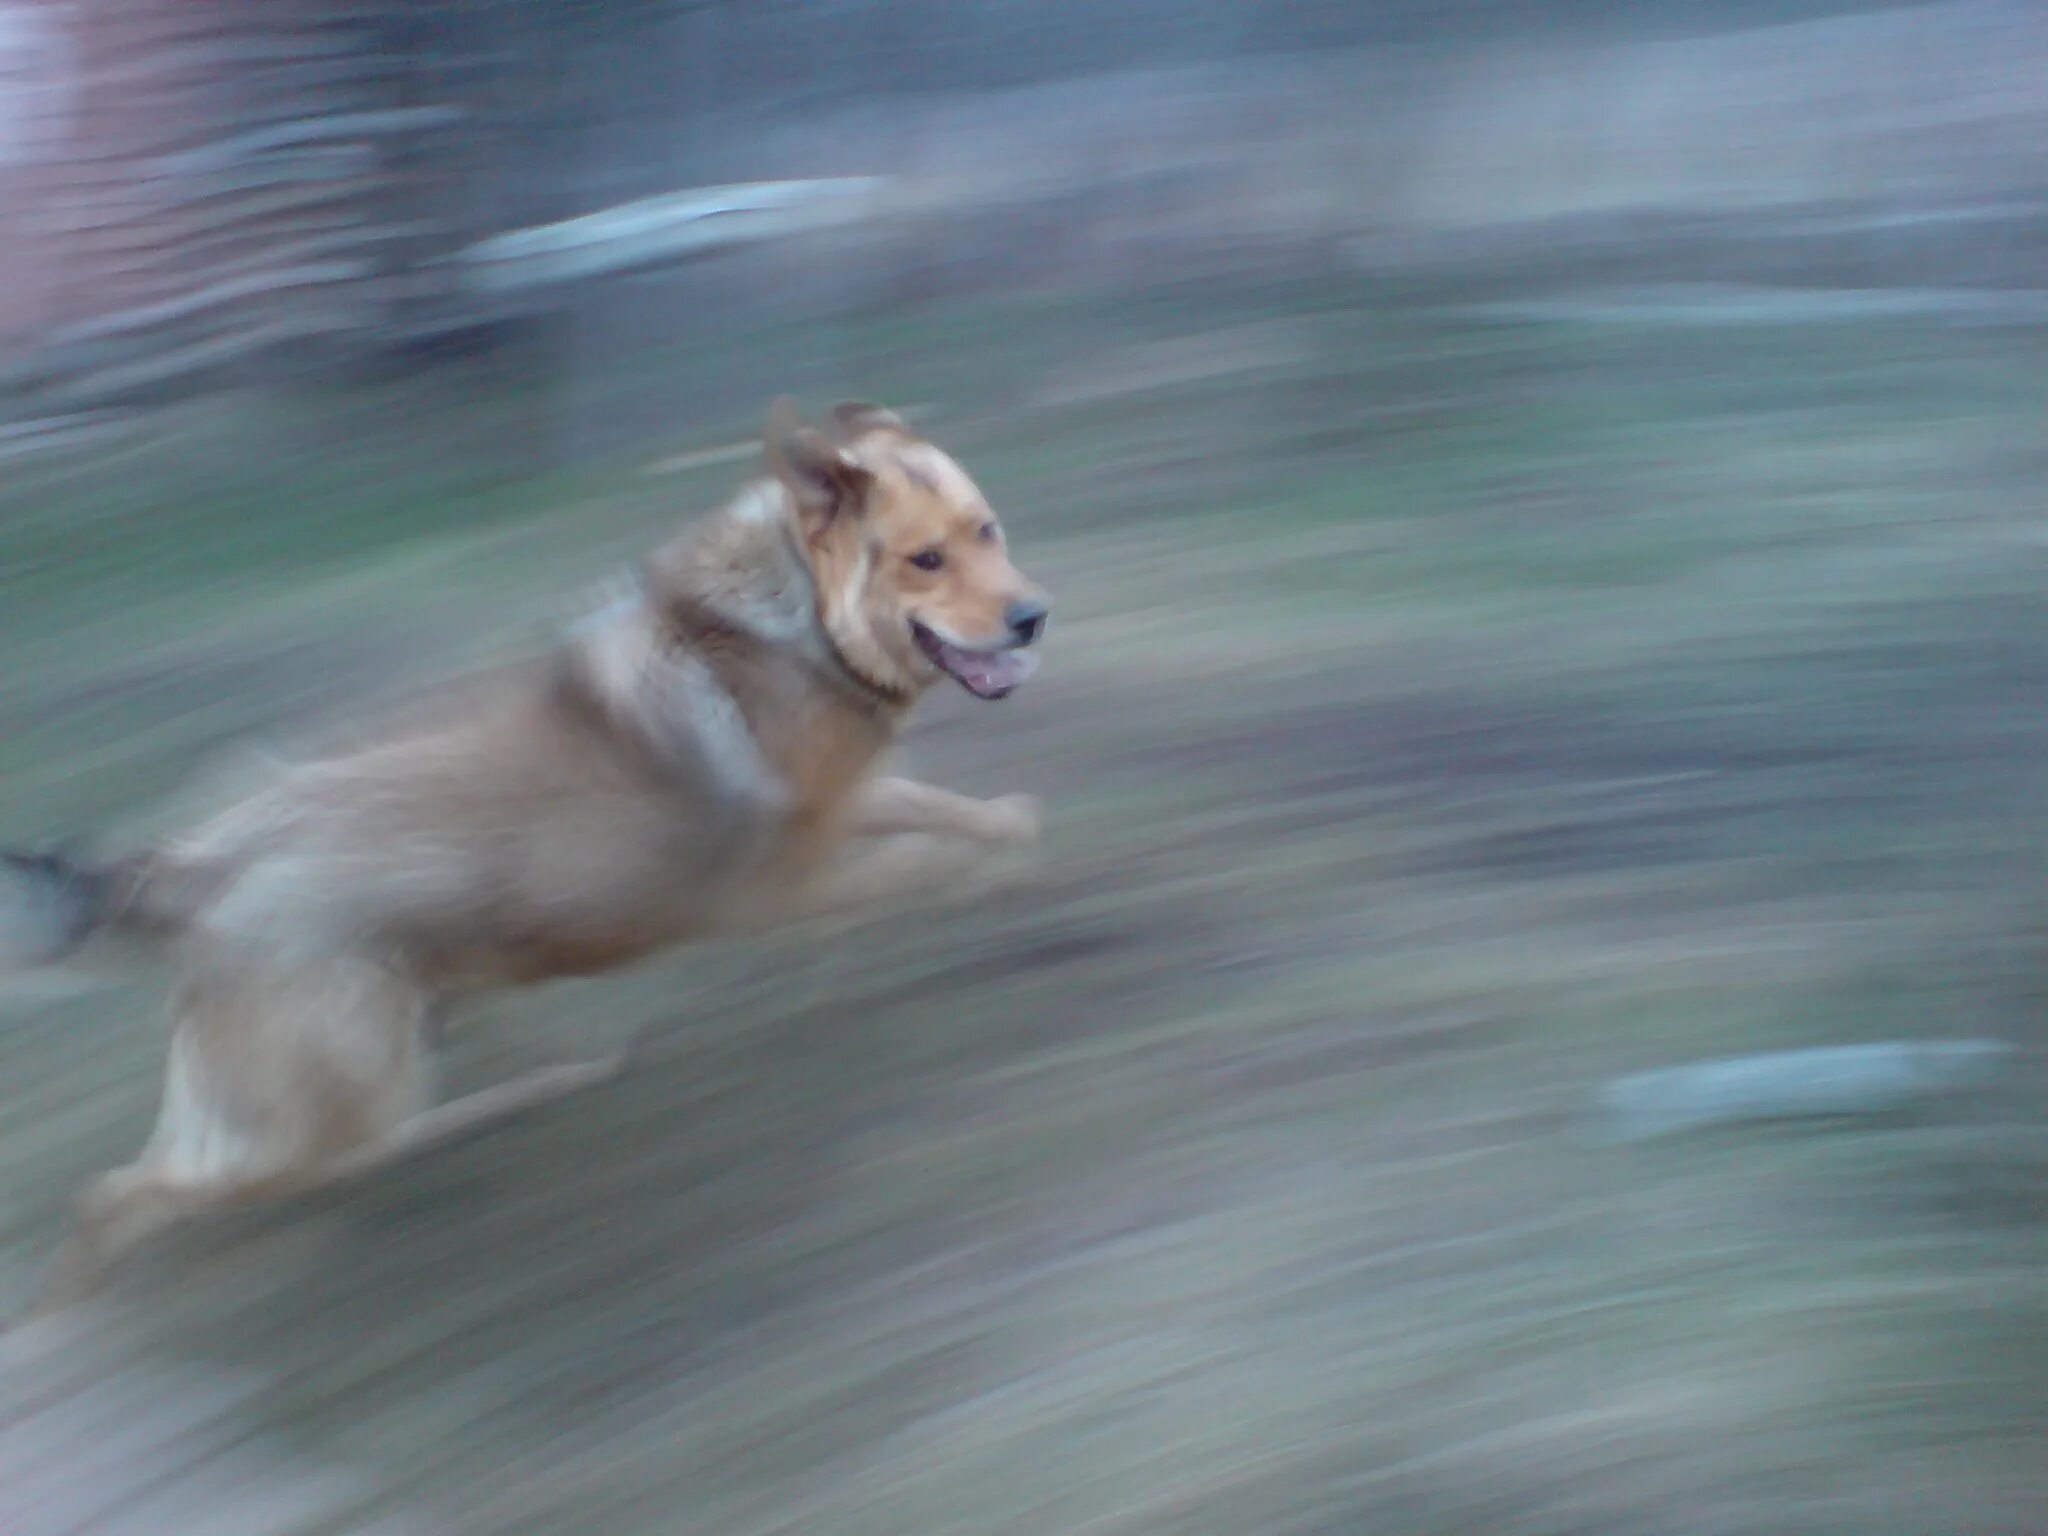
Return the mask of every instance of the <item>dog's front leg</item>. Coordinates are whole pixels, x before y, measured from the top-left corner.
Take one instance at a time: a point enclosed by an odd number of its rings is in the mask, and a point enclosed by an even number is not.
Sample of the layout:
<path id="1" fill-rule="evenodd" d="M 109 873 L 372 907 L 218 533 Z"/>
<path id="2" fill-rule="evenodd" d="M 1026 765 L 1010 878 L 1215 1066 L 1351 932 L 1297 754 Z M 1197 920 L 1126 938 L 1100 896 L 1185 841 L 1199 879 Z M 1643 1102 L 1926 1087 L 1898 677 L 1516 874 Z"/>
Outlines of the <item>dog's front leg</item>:
<path id="1" fill-rule="evenodd" d="M 1025 845 L 1037 841 L 1041 823 L 1040 805 L 1034 797 L 1017 795 L 982 801 L 905 778 L 874 779 L 863 787 L 850 808 L 846 832 L 852 837 L 872 837 L 911 833 L 963 836 L 979 842 L 1001 845 Z"/>
<path id="2" fill-rule="evenodd" d="M 999 853 L 1036 842 L 1040 820 L 1038 803 L 1027 795 L 980 801 L 913 781 L 885 778 L 867 782 L 846 808 L 842 842 L 792 890 L 776 890 L 765 903 L 729 910 L 724 919 L 740 932 L 811 919 L 868 919 L 904 900 L 928 900 L 938 888 L 982 881 L 1008 863 Z"/>
<path id="3" fill-rule="evenodd" d="M 1022 846 L 1035 831 L 1037 808 L 1026 801 L 965 834 L 956 824 L 892 822 L 847 840 L 796 891 L 779 895 L 771 908 L 753 918 L 770 926 L 811 919 L 866 921 L 907 903 L 930 903 L 941 891 L 959 895 L 987 889 L 1015 862 L 1005 854 Z M 969 801 L 962 802 L 973 809 L 997 812 L 1003 803 Z M 1011 822 L 1008 831 L 995 825 L 996 819 Z"/>

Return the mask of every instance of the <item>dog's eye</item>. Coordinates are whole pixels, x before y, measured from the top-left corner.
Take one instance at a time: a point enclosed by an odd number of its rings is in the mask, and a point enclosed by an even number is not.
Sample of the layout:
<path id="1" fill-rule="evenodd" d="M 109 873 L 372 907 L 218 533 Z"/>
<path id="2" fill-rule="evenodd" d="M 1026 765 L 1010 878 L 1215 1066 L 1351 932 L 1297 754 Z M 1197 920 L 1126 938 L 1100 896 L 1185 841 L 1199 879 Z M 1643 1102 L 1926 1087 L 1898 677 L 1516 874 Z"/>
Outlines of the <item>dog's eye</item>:
<path id="1" fill-rule="evenodd" d="M 978 537 L 985 543 L 992 542 L 996 539 L 998 531 L 994 522 L 982 524 L 978 531 Z"/>
<path id="2" fill-rule="evenodd" d="M 929 572 L 938 571 L 944 565 L 944 557 L 942 552 L 936 549 L 927 549 L 910 557 L 910 563 L 922 570 Z"/>

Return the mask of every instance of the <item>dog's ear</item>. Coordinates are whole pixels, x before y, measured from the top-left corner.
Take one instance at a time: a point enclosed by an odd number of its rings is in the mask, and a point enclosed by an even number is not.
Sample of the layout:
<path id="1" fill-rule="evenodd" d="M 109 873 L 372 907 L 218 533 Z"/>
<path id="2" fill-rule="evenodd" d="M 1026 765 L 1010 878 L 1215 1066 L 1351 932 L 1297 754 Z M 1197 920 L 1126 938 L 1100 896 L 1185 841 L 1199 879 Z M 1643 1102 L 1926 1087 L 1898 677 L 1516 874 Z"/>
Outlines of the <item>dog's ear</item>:
<path id="1" fill-rule="evenodd" d="M 805 539 L 816 543 L 842 516 L 858 514 L 873 475 L 843 450 L 815 430 L 803 424 L 791 399 L 777 399 L 770 415 L 765 440 L 767 462 L 772 473 L 791 495 Z"/>
<path id="2" fill-rule="evenodd" d="M 910 432 L 908 425 L 898 414 L 879 404 L 865 401 L 846 401 L 834 406 L 830 413 L 830 420 L 842 440 L 850 440 L 870 432 L 889 431 L 908 436 Z"/>

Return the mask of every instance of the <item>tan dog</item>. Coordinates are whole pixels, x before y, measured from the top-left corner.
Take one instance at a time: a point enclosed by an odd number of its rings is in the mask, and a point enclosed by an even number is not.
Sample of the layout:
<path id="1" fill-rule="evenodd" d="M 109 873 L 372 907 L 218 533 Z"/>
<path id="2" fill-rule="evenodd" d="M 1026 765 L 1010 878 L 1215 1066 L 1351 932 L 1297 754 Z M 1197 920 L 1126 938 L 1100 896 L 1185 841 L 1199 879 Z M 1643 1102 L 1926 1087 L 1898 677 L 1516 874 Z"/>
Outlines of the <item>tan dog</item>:
<path id="1" fill-rule="evenodd" d="M 1047 604 L 1013 565 L 988 502 L 955 461 L 878 406 L 839 406 L 830 435 L 802 426 L 785 402 L 770 419 L 767 478 L 650 558 L 636 592 L 578 626 L 548 658 L 470 683 L 417 722 L 391 724 L 358 749 L 296 768 L 184 837 L 96 870 L 51 857 L 8 856 L 14 959 L 50 964 L 99 939 L 140 941 L 169 952 L 177 972 L 169 1062 L 158 1124 L 137 1161 L 102 1177 L 82 1195 L 45 1304 L 82 1295 L 136 1242 L 192 1211 L 309 1188 L 612 1073 L 617 1059 L 552 1068 L 435 1108 L 426 1032 L 451 998 L 614 969 L 681 942 L 919 883 L 918 861 L 862 860 L 850 838 L 919 831 L 973 845 L 1029 842 L 1038 822 L 1028 800 L 977 801 L 872 772 L 919 695 L 946 675 L 983 698 L 1001 698 L 1029 675 Z"/>

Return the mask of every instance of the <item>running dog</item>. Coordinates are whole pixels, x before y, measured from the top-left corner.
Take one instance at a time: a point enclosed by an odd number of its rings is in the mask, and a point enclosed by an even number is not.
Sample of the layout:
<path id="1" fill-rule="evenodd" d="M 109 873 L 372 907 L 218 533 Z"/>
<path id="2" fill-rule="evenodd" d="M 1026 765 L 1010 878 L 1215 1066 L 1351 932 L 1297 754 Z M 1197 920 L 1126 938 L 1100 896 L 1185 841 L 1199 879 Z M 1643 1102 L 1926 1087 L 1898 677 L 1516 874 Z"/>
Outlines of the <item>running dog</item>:
<path id="1" fill-rule="evenodd" d="M 861 840 L 914 832 L 939 849 L 1027 844 L 1037 837 L 1036 804 L 1020 797 L 980 801 L 875 771 L 921 694 L 948 678 L 981 699 L 1002 699 L 1032 674 L 1048 601 L 1012 564 L 1001 527 L 981 491 L 952 458 L 883 407 L 849 402 L 813 428 L 783 401 L 768 422 L 766 476 L 647 558 L 631 593 L 571 629 L 549 655 L 455 685 L 414 716 L 383 721 L 360 743 L 288 769 L 194 830 L 105 864 L 14 853 L 0 867 L 0 965 L 62 965 L 89 951 L 142 945 L 167 956 L 175 977 L 168 1065 L 157 1123 L 140 1156 L 83 1191 L 42 1300 L 43 1311 L 88 1294 L 137 1243 L 192 1213 L 296 1192 L 387 1163 L 421 1146 L 612 1075 L 622 1057 L 544 1069 L 456 1101 L 434 1103 L 432 1033 L 453 1002 L 484 992 L 612 971 L 681 943 L 920 887 L 930 873 L 917 858 L 864 859 Z"/>

